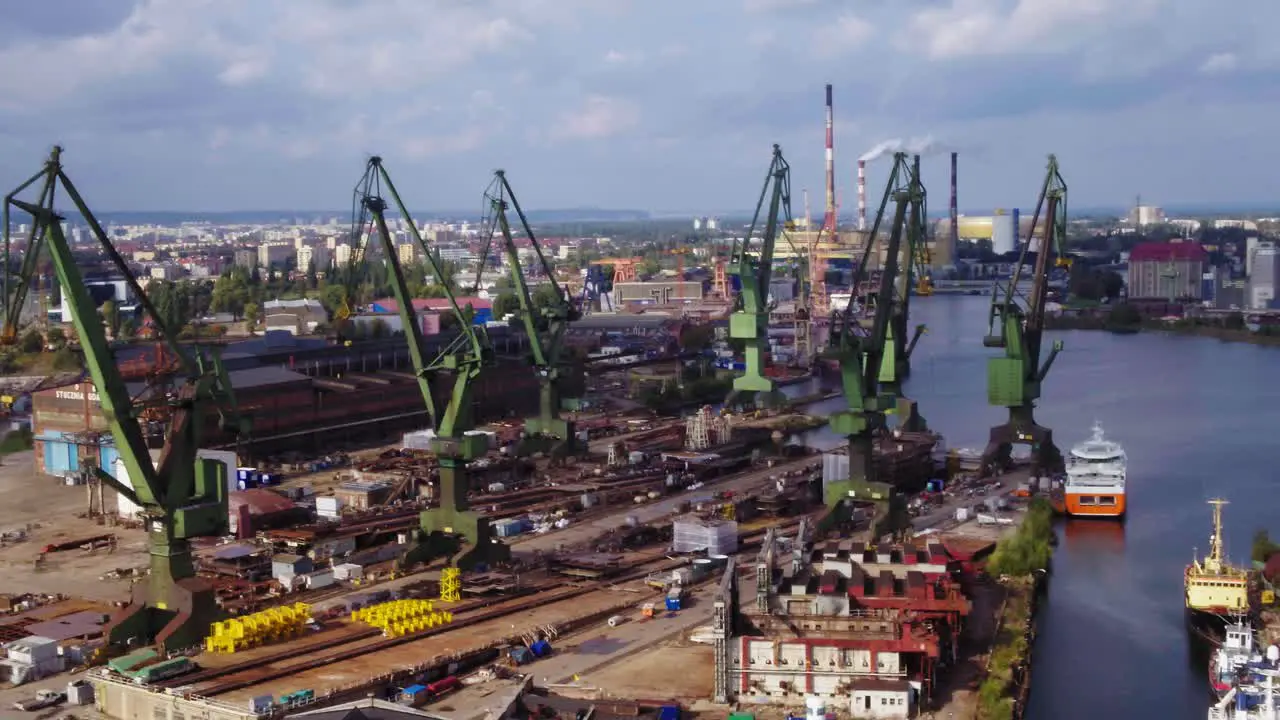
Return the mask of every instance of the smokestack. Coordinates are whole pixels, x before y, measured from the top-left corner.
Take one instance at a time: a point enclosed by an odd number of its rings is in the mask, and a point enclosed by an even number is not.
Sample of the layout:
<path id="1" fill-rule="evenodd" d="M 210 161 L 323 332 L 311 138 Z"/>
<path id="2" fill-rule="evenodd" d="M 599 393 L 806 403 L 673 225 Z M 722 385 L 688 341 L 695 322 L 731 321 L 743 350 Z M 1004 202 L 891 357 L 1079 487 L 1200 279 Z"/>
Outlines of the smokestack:
<path id="1" fill-rule="evenodd" d="M 866 189 L 865 160 L 859 159 L 857 163 L 857 185 L 858 207 L 858 221 L 857 226 L 859 230 L 865 231 L 867 228 L 867 216 Z"/>
<path id="2" fill-rule="evenodd" d="M 831 84 L 827 84 L 825 88 L 826 94 L 826 122 L 825 157 L 826 179 L 826 204 L 823 229 L 829 233 L 834 233 L 836 229 L 836 210 L 833 138 L 834 133 L 833 122 L 833 90 Z"/>
<path id="3" fill-rule="evenodd" d="M 950 253 L 946 262 L 952 262 L 958 247 L 958 205 L 957 184 L 958 152 L 950 152 L 950 192 L 949 207 L 950 229 Z"/>

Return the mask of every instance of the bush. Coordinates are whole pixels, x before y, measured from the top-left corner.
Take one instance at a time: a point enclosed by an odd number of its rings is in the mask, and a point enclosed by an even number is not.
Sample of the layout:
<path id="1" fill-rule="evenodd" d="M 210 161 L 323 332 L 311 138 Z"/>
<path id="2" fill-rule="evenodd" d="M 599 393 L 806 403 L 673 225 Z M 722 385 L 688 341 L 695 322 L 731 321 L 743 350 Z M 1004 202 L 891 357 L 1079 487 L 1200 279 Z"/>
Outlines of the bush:
<path id="1" fill-rule="evenodd" d="M 1025 576 L 1048 567 L 1052 552 L 1051 542 L 1053 534 L 1052 521 L 1053 509 L 1043 498 L 1037 498 L 1032 502 L 1022 523 L 1016 531 L 1000 540 L 987 563 L 988 572 L 995 575 Z"/>

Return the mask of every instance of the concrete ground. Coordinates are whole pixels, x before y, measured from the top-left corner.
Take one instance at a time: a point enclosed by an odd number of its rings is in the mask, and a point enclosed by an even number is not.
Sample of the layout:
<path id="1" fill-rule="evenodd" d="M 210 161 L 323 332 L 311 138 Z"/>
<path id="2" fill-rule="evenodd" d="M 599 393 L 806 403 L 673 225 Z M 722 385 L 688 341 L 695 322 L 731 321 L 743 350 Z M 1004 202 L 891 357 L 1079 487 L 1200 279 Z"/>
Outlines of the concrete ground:
<path id="1" fill-rule="evenodd" d="M 127 600 L 130 594 L 129 580 L 101 580 L 102 574 L 112 569 L 145 567 L 147 563 L 146 536 L 142 530 L 100 525 L 97 520 L 76 517 L 87 510 L 87 495 L 85 486 L 66 486 L 59 479 L 35 473 L 34 452 L 28 451 L 0 457 L 0 522 L 0 533 L 29 528 L 27 541 L 0 546 L 0 592 L 63 594 L 75 597 L 110 602 Z M 113 532 L 118 537 L 115 551 L 99 550 L 91 554 L 78 550 L 47 554 L 42 568 L 36 569 L 35 560 L 43 547 L 49 544 Z M 114 505 L 114 491 L 106 490 L 108 508 Z"/>
<path id="2" fill-rule="evenodd" d="M 715 586 L 713 582 L 692 593 L 686 609 L 673 613 L 665 613 L 648 620 L 631 615 L 622 625 L 613 628 L 603 624 L 557 640 L 554 655 L 526 666 L 525 670 L 534 676 L 535 684 L 542 686 L 569 685 L 601 688 L 616 698 L 665 697 L 672 695 L 673 689 L 661 690 L 667 684 L 666 673 L 652 674 L 649 669 L 662 667 L 662 662 L 654 663 L 650 657 L 654 652 L 660 656 L 669 648 L 684 645 L 683 638 L 693 630 L 711 624 Z M 695 645 L 685 654 L 691 657 L 703 655 L 703 667 L 691 665 L 674 674 L 680 681 L 681 697 L 707 697 L 712 691 L 711 645 Z"/>

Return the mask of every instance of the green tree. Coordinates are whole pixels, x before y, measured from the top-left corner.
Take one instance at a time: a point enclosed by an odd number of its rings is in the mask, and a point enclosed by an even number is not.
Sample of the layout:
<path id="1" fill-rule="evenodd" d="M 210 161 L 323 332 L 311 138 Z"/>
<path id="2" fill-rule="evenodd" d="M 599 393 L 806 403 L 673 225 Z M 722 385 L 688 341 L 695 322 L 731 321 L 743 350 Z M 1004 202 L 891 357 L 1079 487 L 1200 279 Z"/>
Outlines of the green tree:
<path id="1" fill-rule="evenodd" d="M 119 336 L 120 324 L 120 318 L 116 303 L 112 300 L 107 300 L 102 305 L 100 309 L 103 319 L 110 333 L 113 338 Z"/>
<path id="2" fill-rule="evenodd" d="M 684 351 L 695 352 L 700 352 L 710 347 L 714 341 L 715 335 L 714 327 L 708 324 L 686 326 L 680 336 L 680 346 Z"/>
<path id="3" fill-rule="evenodd" d="M 318 284 L 318 276 L 316 264 L 314 261 L 309 262 L 306 272 L 306 281 L 308 289 L 315 289 Z"/>
<path id="4" fill-rule="evenodd" d="M 80 356 L 69 348 L 64 346 L 54 353 L 52 367 L 58 371 L 68 371 L 75 370 L 82 367 L 83 363 Z"/>
<path id="5" fill-rule="evenodd" d="M 1126 302 L 1115 305 L 1112 309 L 1108 317 L 1108 326 L 1119 328 L 1133 328 L 1139 326 L 1142 321 L 1141 313 L 1131 304 Z"/>
<path id="6" fill-rule="evenodd" d="M 1246 326 L 1243 314 L 1239 312 L 1234 312 L 1227 315 L 1224 320 L 1224 328 L 1231 330 L 1244 330 Z"/>
<path id="7" fill-rule="evenodd" d="M 244 307 L 243 315 L 247 330 L 251 335 L 254 334 L 260 317 L 260 307 L 256 304 L 250 303 Z"/>
<path id="8" fill-rule="evenodd" d="M 37 329 L 31 328 L 22 335 L 20 342 L 20 348 L 24 353 L 31 354 L 39 353 L 43 350 L 45 343 L 44 338 Z"/>
<path id="9" fill-rule="evenodd" d="M 121 324 L 119 337 L 122 339 L 127 341 L 132 340 L 136 337 L 137 329 L 137 324 L 135 320 L 131 318 L 126 318 Z"/>
<path id="10" fill-rule="evenodd" d="M 509 313 L 517 313 L 519 310 L 519 301 L 515 294 L 510 292 L 506 292 L 498 295 L 494 300 L 492 305 L 494 318 L 499 320 Z"/>
<path id="11" fill-rule="evenodd" d="M 68 341 L 65 331 L 60 327 L 51 327 L 48 332 L 46 338 L 48 345 L 55 351 L 67 347 Z"/>
<path id="12" fill-rule="evenodd" d="M 1272 541 L 1267 530 L 1261 529 L 1256 532 L 1253 537 L 1251 551 L 1251 558 L 1254 562 L 1261 563 L 1266 563 L 1270 557 L 1280 550 L 1280 546 Z"/>

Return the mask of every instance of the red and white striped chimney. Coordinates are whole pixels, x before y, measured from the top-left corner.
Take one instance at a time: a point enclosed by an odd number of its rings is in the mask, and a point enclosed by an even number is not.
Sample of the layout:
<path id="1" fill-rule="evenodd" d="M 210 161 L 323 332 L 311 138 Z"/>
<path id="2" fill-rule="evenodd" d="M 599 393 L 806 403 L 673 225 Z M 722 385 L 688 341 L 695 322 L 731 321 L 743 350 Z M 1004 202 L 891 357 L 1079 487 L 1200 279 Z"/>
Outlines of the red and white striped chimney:
<path id="1" fill-rule="evenodd" d="M 859 159 L 857 163 L 857 184 L 858 206 L 858 221 L 857 226 L 859 230 L 865 231 L 867 227 L 866 179 L 865 168 L 865 160 Z"/>
<path id="2" fill-rule="evenodd" d="M 823 230 L 829 233 L 834 233 L 836 229 L 836 212 L 834 160 L 833 137 L 834 133 L 833 120 L 833 89 L 831 84 L 826 84 L 825 89 L 826 93 L 825 148 L 826 188 L 826 203 Z"/>

